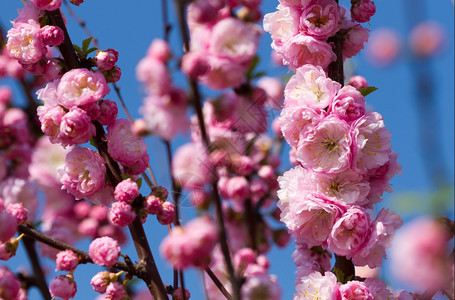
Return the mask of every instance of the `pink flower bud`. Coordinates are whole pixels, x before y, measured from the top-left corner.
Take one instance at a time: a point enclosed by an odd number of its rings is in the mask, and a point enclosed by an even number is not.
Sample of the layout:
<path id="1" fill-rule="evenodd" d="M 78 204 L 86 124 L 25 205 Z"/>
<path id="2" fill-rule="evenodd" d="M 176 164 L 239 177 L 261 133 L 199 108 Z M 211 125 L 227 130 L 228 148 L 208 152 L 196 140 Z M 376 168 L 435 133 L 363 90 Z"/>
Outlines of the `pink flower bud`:
<path id="1" fill-rule="evenodd" d="M 128 178 L 119 183 L 115 188 L 114 192 L 114 196 L 116 200 L 130 204 L 138 195 L 139 197 L 139 189 L 137 183 Z"/>
<path id="2" fill-rule="evenodd" d="M 105 71 L 109 70 L 113 68 L 117 62 L 118 58 L 118 51 L 114 49 L 108 49 L 104 51 L 101 51 L 103 50 L 98 51 L 94 58 L 95 64 L 100 70 Z"/>
<path id="3" fill-rule="evenodd" d="M 0 242 L 6 242 L 11 238 L 14 236 L 17 231 L 17 218 L 11 215 L 8 211 L 4 210 L 3 210 L 1 211 L 0 212 Z"/>
<path id="4" fill-rule="evenodd" d="M 151 195 L 147 197 L 145 202 L 144 203 L 145 211 L 146 209 L 147 213 L 155 215 L 160 213 L 161 212 L 163 208 L 163 204 L 162 200 L 154 195 Z"/>
<path id="5" fill-rule="evenodd" d="M 70 273 L 66 275 L 60 275 L 56 276 L 50 283 L 49 286 L 49 290 L 52 296 L 55 297 L 59 297 L 64 299 L 65 300 L 72 298 L 74 298 L 77 291 L 77 287 L 73 277 Z"/>
<path id="6" fill-rule="evenodd" d="M 10 240 L 4 243 L 0 242 L 0 260 L 8 261 L 11 257 L 15 256 L 19 243 L 18 244 L 18 239 L 14 238 L 11 238 Z M 1 297 L 1 292 L 0 295 Z M 1 281 L 1 277 L 0 279 Z"/>
<path id="7" fill-rule="evenodd" d="M 273 239 L 276 245 L 281 248 L 285 247 L 289 242 L 290 240 L 290 236 L 287 230 L 285 229 L 280 229 L 278 230 L 274 230 L 273 233 Z"/>
<path id="8" fill-rule="evenodd" d="M 205 74 L 210 68 L 209 63 L 206 57 L 201 53 L 192 51 L 194 52 L 189 52 L 185 54 L 182 58 L 181 67 L 183 73 L 189 77 L 194 79 Z"/>
<path id="9" fill-rule="evenodd" d="M 116 274 L 108 272 L 109 271 L 98 272 L 94 277 L 93 276 L 90 283 L 95 291 L 99 293 L 105 293 L 108 285 L 114 280 L 116 280 Z"/>
<path id="10" fill-rule="evenodd" d="M 248 248 L 244 248 L 237 251 L 234 257 L 234 265 L 236 270 L 243 272 L 250 264 L 255 263 L 256 259 L 256 255 L 252 249 Z"/>
<path id="11" fill-rule="evenodd" d="M 351 8 L 351 16 L 352 20 L 361 23 L 368 22 L 373 15 L 374 15 L 376 11 L 376 8 L 375 3 L 369 0 L 360 0 L 355 3 Z"/>
<path id="12" fill-rule="evenodd" d="M 63 251 L 60 251 L 56 256 L 56 270 L 59 270 L 71 272 L 75 270 L 79 262 L 79 257 L 71 250 L 67 250 Z"/>
<path id="13" fill-rule="evenodd" d="M 152 188 L 152 194 L 156 196 L 162 200 L 163 202 L 167 200 L 168 196 L 168 190 L 162 186 L 156 186 Z"/>
<path id="14" fill-rule="evenodd" d="M 239 200 L 245 200 L 249 195 L 249 184 L 246 178 L 242 176 L 236 176 L 231 178 L 230 178 L 227 184 L 227 192 L 230 199 Z"/>
<path id="15" fill-rule="evenodd" d="M 20 291 L 20 282 L 15 276 L 7 267 L 1 266 L 0 267 L 0 297 L 3 299 L 17 299 L 19 291 Z"/>
<path id="16" fill-rule="evenodd" d="M 89 247 L 89 254 L 91 258 L 96 264 L 105 266 L 111 268 L 118 260 L 120 253 L 120 248 L 118 245 L 117 241 L 109 237 L 102 237 L 96 239 L 92 241 Z"/>
<path id="17" fill-rule="evenodd" d="M 46 25 L 46 26 L 42 27 L 40 32 L 41 32 L 42 37 L 45 44 L 49 46 L 57 46 L 61 44 L 64 40 L 64 34 L 63 30 L 56 26 Z"/>
<path id="18" fill-rule="evenodd" d="M 157 218 L 160 223 L 160 224 L 165 225 L 171 224 L 174 220 L 175 210 L 175 208 L 173 204 L 169 202 L 164 202 L 162 205 L 162 210 L 157 214 Z"/>
<path id="19" fill-rule="evenodd" d="M 346 85 L 350 85 L 357 89 L 358 90 L 368 87 L 368 85 L 369 85 L 367 81 L 364 77 L 357 75 L 350 78 Z"/>
<path id="20" fill-rule="evenodd" d="M 164 63 L 165 62 L 172 56 L 170 48 L 167 42 L 163 40 L 159 39 L 154 39 L 149 47 L 147 51 L 147 56 L 151 58 L 153 58 L 159 61 Z"/>
<path id="21" fill-rule="evenodd" d="M 28 214 L 28 210 L 25 208 L 24 207 L 22 202 L 18 203 L 9 203 L 6 207 L 6 211 L 8 212 L 17 219 L 17 224 L 20 225 L 25 223 L 27 219 Z"/>
<path id="22" fill-rule="evenodd" d="M 128 225 L 132 223 L 136 216 L 136 214 L 132 206 L 130 205 L 125 202 L 114 202 L 109 210 L 109 218 L 114 225 L 117 225 L 123 227 Z"/>
<path id="23" fill-rule="evenodd" d="M 100 106 L 97 102 L 93 102 L 82 106 L 81 107 L 86 113 L 90 118 L 92 120 L 96 120 L 99 116 L 101 112 Z"/>
<path id="24" fill-rule="evenodd" d="M 106 125 L 106 126 L 111 124 L 116 120 L 118 113 L 118 109 L 117 105 L 114 101 L 108 100 L 102 100 L 99 105 L 100 107 L 100 114 L 97 119 L 102 125 Z"/>
<path id="25" fill-rule="evenodd" d="M 216 19 L 218 12 L 224 5 L 224 1 L 220 0 L 195 0 L 188 8 L 188 14 L 189 14 L 188 18 L 194 22 L 201 23 L 205 23 L 210 22 Z"/>
<path id="26" fill-rule="evenodd" d="M 38 8 L 44 10 L 52 11 L 57 9 L 60 8 L 61 4 L 62 4 L 62 0 L 32 0 L 32 1 L 36 6 Z"/>
<path id="27" fill-rule="evenodd" d="M 77 229 L 78 233 L 86 237 L 95 238 L 97 235 L 98 228 L 100 224 L 99 223 L 98 221 L 92 218 L 87 218 L 78 223 Z"/>
<path id="28" fill-rule="evenodd" d="M 264 180 L 269 181 L 275 180 L 276 177 L 274 169 L 269 165 L 263 165 L 258 171 L 259 178 L 260 177 L 264 179 Z"/>
<path id="29" fill-rule="evenodd" d="M 177 288 L 173 293 L 172 296 L 173 296 L 175 300 L 183 300 L 190 299 L 191 294 L 190 293 L 186 288 L 184 293 L 185 297 L 183 297 L 183 293 L 181 288 Z"/>
<path id="30" fill-rule="evenodd" d="M 6 86 L 0 86 L 0 105 L 6 105 L 10 103 L 12 96 L 12 92 L 10 87 Z"/>
<path id="31" fill-rule="evenodd" d="M 122 300 L 128 297 L 127 290 L 126 292 L 126 287 L 118 281 L 114 281 L 108 284 L 106 291 L 106 296 L 105 294 L 106 299 L 118 300 Z"/>
<path id="32" fill-rule="evenodd" d="M 112 69 L 105 71 L 102 72 L 105 78 L 108 83 L 114 83 L 120 80 L 122 74 L 121 70 L 118 66 L 114 66 Z"/>

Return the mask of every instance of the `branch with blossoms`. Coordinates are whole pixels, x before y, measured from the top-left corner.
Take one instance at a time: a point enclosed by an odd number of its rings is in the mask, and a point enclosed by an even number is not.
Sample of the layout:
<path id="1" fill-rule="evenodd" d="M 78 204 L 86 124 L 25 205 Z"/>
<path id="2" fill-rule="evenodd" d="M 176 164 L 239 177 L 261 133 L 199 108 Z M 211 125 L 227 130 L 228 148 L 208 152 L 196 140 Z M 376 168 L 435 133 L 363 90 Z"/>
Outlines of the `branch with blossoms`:
<path id="1" fill-rule="evenodd" d="M 264 16 L 264 29 L 272 35 L 272 47 L 281 62 L 295 72 L 286 84 L 257 70 L 259 60 L 257 53 L 261 31 L 256 23 L 262 18 L 258 0 L 233 1 L 215 0 L 175 1 L 176 17 L 182 39 L 183 53 L 174 53 L 167 42 L 172 25 L 168 22 L 166 1 L 162 2 L 165 40 L 154 40 L 135 70 L 145 93 L 140 119 L 132 120 L 116 84 L 120 80 L 119 53 L 113 49 L 99 50 L 94 36 L 84 40 L 81 45 L 73 45 L 60 8 L 63 0 L 33 0 L 25 2 L 7 35 L 7 41 L 0 58 L 11 66 L 9 75 L 19 79 L 28 99 L 27 111 L 13 107 L 8 93 L 0 90 L 0 163 L 2 167 L 0 174 L 0 259 L 12 259 L 22 238 L 32 262 L 34 276 L 22 276 L 23 285 L 7 267 L 0 267 L 0 299 L 26 299 L 30 284 L 38 286 L 43 298 L 73 299 L 77 292 L 75 269 L 81 264 L 92 263 L 108 269 L 91 277 L 91 286 L 106 299 L 189 299 L 191 295 L 183 271 L 189 268 L 199 269 L 204 277 L 204 286 L 208 299 L 280 300 L 282 293 L 276 277 L 269 272 L 271 262 L 266 256 L 272 246 L 285 247 L 293 236 L 297 245 L 293 257 L 298 268 L 294 299 L 384 299 L 417 299 L 419 295 L 406 292 L 396 295 L 379 279 L 359 277 L 354 268 L 359 266 L 380 267 L 397 228 L 402 225 L 401 217 L 387 209 L 381 209 L 373 221 L 373 206 L 380 201 L 384 191 L 391 191 L 389 180 L 400 171 L 396 153 L 391 150 L 390 135 L 380 114 L 367 110 L 365 96 L 374 90 L 362 77 L 354 77 L 344 86 L 343 60 L 357 55 L 368 38 L 368 31 L 361 24 L 369 21 L 375 11 L 374 3 L 368 0 L 351 0 L 350 14 L 334 0 L 282 0 L 277 11 Z M 157 185 L 144 137 L 153 134 L 164 142 L 170 169 L 171 191 Z M 151 243 L 160 243 L 160 254 L 174 268 L 172 285 L 166 285 L 151 250 Z M 39 243 L 41 255 L 52 258 L 61 274 L 53 277 L 48 286 L 32 240 Z M 151 214 L 168 234 L 163 241 L 149 240 L 143 225 Z M 454 234 L 446 234 L 453 224 L 450 220 L 441 225 L 423 224 L 443 246 Z M 189 197 L 198 217 L 190 221 L 180 220 L 181 195 Z M 283 139 L 291 146 L 290 159 L 295 167 L 281 175 L 279 171 Z M 188 78 L 188 92 L 178 86 L 172 80 L 172 64 Z M 189 129 L 192 140 L 172 153 L 171 140 Z M 110 82 L 113 86 L 129 120 L 119 119 L 117 103 L 108 99 Z M 141 279 L 147 286 L 146 294 L 133 295 L 129 285 L 133 278 Z M 429 298 L 439 290 L 447 291 L 447 277 L 439 280 L 422 297 Z M 121 247 L 129 239 L 133 241 L 138 261 L 133 263 Z M 282 106 L 284 92 L 284 106 L 279 117 L 272 121 L 272 134 L 267 134 L 269 116 Z M 38 185 L 45 201 L 42 215 L 37 216 L 38 191 L 34 183 Z M 81 5 L 83 0 L 69 0 L 69 12 L 90 35 L 84 23 L 72 12 L 70 5 Z M 91 239 L 88 252 L 77 248 L 74 243 L 85 238 Z M 149 185 L 150 194 L 143 193 L 142 178 Z M 438 247 L 433 255 L 448 259 Z M 57 47 L 62 57 L 54 56 L 51 47 Z M 38 127 L 42 131 L 34 136 L 29 129 Z M 32 88 L 37 90 L 38 105 L 33 98 Z M 188 121 L 186 112 L 192 108 L 194 114 Z M 337 259 L 331 267 L 332 254 Z M 129 236 L 122 232 L 128 226 Z M 145 173 L 148 168 L 152 181 Z"/>

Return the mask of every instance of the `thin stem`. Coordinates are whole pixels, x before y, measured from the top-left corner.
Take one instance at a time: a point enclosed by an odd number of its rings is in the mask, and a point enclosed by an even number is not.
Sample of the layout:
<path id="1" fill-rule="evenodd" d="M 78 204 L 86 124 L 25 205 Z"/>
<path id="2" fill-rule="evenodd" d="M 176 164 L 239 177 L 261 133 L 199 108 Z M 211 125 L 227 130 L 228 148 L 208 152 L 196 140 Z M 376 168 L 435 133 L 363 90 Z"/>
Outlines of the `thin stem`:
<path id="1" fill-rule="evenodd" d="M 44 299 L 48 300 L 52 299 L 45 279 L 46 278 L 40 264 L 39 258 L 36 251 L 35 245 L 35 241 L 32 237 L 24 236 L 22 240 L 31 264 L 32 266 L 34 276 L 34 280 Z"/>
<path id="2" fill-rule="evenodd" d="M 81 27 L 85 32 L 87 35 L 88 36 L 92 38 L 92 43 L 93 43 L 95 47 L 99 49 L 98 41 L 91 33 L 86 25 L 85 21 L 84 21 L 77 16 L 71 8 L 71 6 L 66 2 L 68 1 L 64 1 L 64 5 L 65 5 L 68 11 L 68 12 L 75 20 Z"/>
<path id="3" fill-rule="evenodd" d="M 257 220 L 256 216 L 256 212 L 253 208 L 252 202 L 250 198 L 247 198 L 244 204 L 245 212 L 245 216 L 244 214 L 245 221 L 248 227 L 248 231 L 250 239 L 250 244 L 251 248 L 255 251 L 257 250 L 257 243 L 256 228 Z"/>
<path id="4" fill-rule="evenodd" d="M 176 226 L 180 226 L 179 211 L 179 202 L 181 190 L 180 186 L 176 184 L 175 179 L 173 173 L 173 166 L 172 153 L 171 146 L 169 141 L 163 140 L 164 144 L 165 142 L 166 149 L 169 165 L 169 169 L 171 180 L 172 189 L 171 194 L 173 200 L 175 205 L 175 209 L 174 224 Z"/>
<path id="5" fill-rule="evenodd" d="M 221 249 L 225 261 L 226 267 L 233 289 L 234 299 L 241 299 L 240 292 L 240 283 L 235 275 L 229 248 L 227 241 L 227 237 L 222 208 L 221 199 L 218 192 L 216 180 L 212 181 L 212 191 L 214 198 L 218 232 Z M 196 112 L 203 143 L 208 150 L 210 145 L 204 121 L 200 94 L 197 82 L 189 77 L 188 79 L 192 97 L 192 103 Z M 185 9 L 183 1 L 179 0 L 175 0 L 176 11 L 185 51 L 185 52 L 189 52 L 189 38 L 187 26 L 184 13 Z"/>
<path id="6" fill-rule="evenodd" d="M 223 295 L 229 300 L 232 300 L 232 297 L 230 293 L 226 290 L 224 286 L 213 272 L 208 266 L 206 269 L 205 267 L 205 271 L 209 277 L 210 277 L 213 282 L 218 288 Z"/>
<path id="7" fill-rule="evenodd" d="M 166 42 L 170 41 L 169 40 L 169 34 L 172 27 L 169 22 L 168 19 L 168 15 L 167 0 L 162 0 L 162 13 L 164 30 L 163 37 Z"/>

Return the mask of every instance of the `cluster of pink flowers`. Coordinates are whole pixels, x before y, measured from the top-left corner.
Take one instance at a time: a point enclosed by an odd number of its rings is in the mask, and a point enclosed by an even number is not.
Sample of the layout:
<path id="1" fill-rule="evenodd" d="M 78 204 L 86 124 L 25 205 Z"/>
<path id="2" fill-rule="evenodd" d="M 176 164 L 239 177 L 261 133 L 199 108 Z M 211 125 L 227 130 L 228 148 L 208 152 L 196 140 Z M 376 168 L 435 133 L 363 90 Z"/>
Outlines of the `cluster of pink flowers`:
<path id="1" fill-rule="evenodd" d="M 261 31 L 253 22 L 257 21 L 260 14 L 258 8 L 261 1 L 243 1 L 244 9 L 239 8 L 240 1 L 228 1 L 227 5 L 222 1 L 211 1 L 209 5 L 202 1 L 196 1 L 188 6 L 188 20 L 191 39 L 189 52 L 182 59 L 182 71 L 192 78 L 196 78 L 209 87 L 218 90 L 240 86 L 245 79 L 245 73 L 257 51 Z M 238 17 L 231 16 L 232 9 L 237 9 Z"/>
<path id="2" fill-rule="evenodd" d="M 142 82 L 145 88 L 147 95 L 140 110 L 144 118 L 135 121 L 135 131 L 142 134 L 151 133 L 157 135 L 164 140 L 169 141 L 175 137 L 178 133 L 185 132 L 189 125 L 186 117 L 187 107 L 187 101 L 185 93 L 183 90 L 173 85 L 171 79 L 167 65 L 168 61 L 172 56 L 169 46 L 165 41 L 157 39 L 152 42 L 148 50 L 146 57 L 141 60 L 137 66 L 136 72 L 138 80 Z"/>
<path id="3" fill-rule="evenodd" d="M 343 6 L 338 6 L 334 0 L 305 0 L 301 1 L 283 0 L 278 6 L 278 11 L 264 16 L 264 29 L 272 35 L 272 48 L 283 58 L 283 63 L 294 70 L 306 64 L 320 66 L 325 69 L 331 62 L 336 60 L 329 38 L 340 32 L 343 48 L 343 59 L 349 58 L 356 55 L 363 47 L 364 42 L 368 41 L 368 30 L 356 22 L 366 22 L 375 12 L 375 7 L 373 2 L 369 0 L 354 1 L 351 11 L 352 21 Z"/>

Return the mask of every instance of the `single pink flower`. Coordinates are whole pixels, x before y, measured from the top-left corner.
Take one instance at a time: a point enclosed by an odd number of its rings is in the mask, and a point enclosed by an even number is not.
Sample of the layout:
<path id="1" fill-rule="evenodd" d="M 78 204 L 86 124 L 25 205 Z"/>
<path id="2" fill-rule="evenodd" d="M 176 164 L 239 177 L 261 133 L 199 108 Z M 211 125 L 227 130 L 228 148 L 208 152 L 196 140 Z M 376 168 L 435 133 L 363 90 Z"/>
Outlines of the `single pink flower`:
<path id="1" fill-rule="evenodd" d="M 325 272 L 325 275 L 323 275 L 317 271 L 312 273 L 307 276 L 301 278 L 301 281 L 296 285 L 296 289 L 297 293 L 294 295 L 293 300 L 310 299 L 319 297 L 321 299 L 339 299 L 339 293 L 337 278 L 333 273 L 329 272 Z"/>
<path id="2" fill-rule="evenodd" d="M 354 3 L 351 7 L 351 14 L 352 20 L 361 23 L 368 22 L 373 15 L 374 15 L 376 11 L 376 7 L 373 1 L 369 0 L 361 0 L 354 2 Z"/>
<path id="3" fill-rule="evenodd" d="M 61 4 L 62 4 L 62 0 L 31 0 L 39 9 L 44 10 L 53 11 L 59 8 L 60 8 Z"/>
<path id="4" fill-rule="evenodd" d="M 70 272 L 75 270 L 79 262 L 79 258 L 77 254 L 76 254 L 71 250 L 64 250 L 66 251 L 61 251 L 57 254 L 56 259 L 56 270 L 61 270 Z"/>
<path id="5" fill-rule="evenodd" d="M 59 275 L 52 279 L 49 285 L 49 290 L 53 298 L 54 297 L 58 297 L 67 300 L 75 297 L 77 290 L 77 286 L 72 275 L 70 274 L 66 274 L 68 275 Z"/>
<path id="6" fill-rule="evenodd" d="M 56 26 L 47 25 L 43 27 L 42 27 L 40 31 L 43 39 L 43 41 L 46 45 L 53 46 L 57 46 L 61 44 L 64 40 L 64 34 L 63 30 Z"/>
<path id="7" fill-rule="evenodd" d="M 117 241 L 109 237 L 102 237 L 96 239 L 92 241 L 89 247 L 89 253 L 90 257 L 96 264 L 104 266 L 111 268 L 118 260 L 120 253 L 120 248 Z"/>
<path id="8" fill-rule="evenodd" d="M 338 24 L 340 18 L 338 10 L 338 5 L 331 0 L 323 0 L 321 1 L 314 1 L 303 10 L 300 19 L 300 31 L 307 35 L 311 36 L 319 40 L 324 41 L 329 37 L 334 35 L 339 29 Z"/>
<path id="9" fill-rule="evenodd" d="M 46 45 L 44 43 L 40 30 L 40 26 L 35 20 L 31 19 L 23 23 L 17 23 L 16 26 L 10 29 L 7 34 L 8 40 L 6 46 L 11 57 L 18 60 L 20 63 L 29 64 L 36 63 L 44 57 L 47 51 Z"/>
<path id="10" fill-rule="evenodd" d="M 115 188 L 114 192 L 114 196 L 117 201 L 125 202 L 126 203 L 131 203 L 138 195 L 139 197 L 139 189 L 137 183 L 128 178 L 120 182 Z"/>
<path id="11" fill-rule="evenodd" d="M 134 220 L 136 216 L 136 214 L 132 206 L 129 204 L 125 202 L 114 202 L 109 210 L 109 218 L 111 222 L 115 225 L 123 227 L 130 225 Z"/>
<path id="12" fill-rule="evenodd" d="M 63 146 L 67 146 L 77 144 L 82 144 L 88 142 L 90 138 L 96 134 L 96 130 L 89 117 L 86 112 L 78 107 L 72 107 L 62 118 L 61 120 L 58 138 Z"/>

